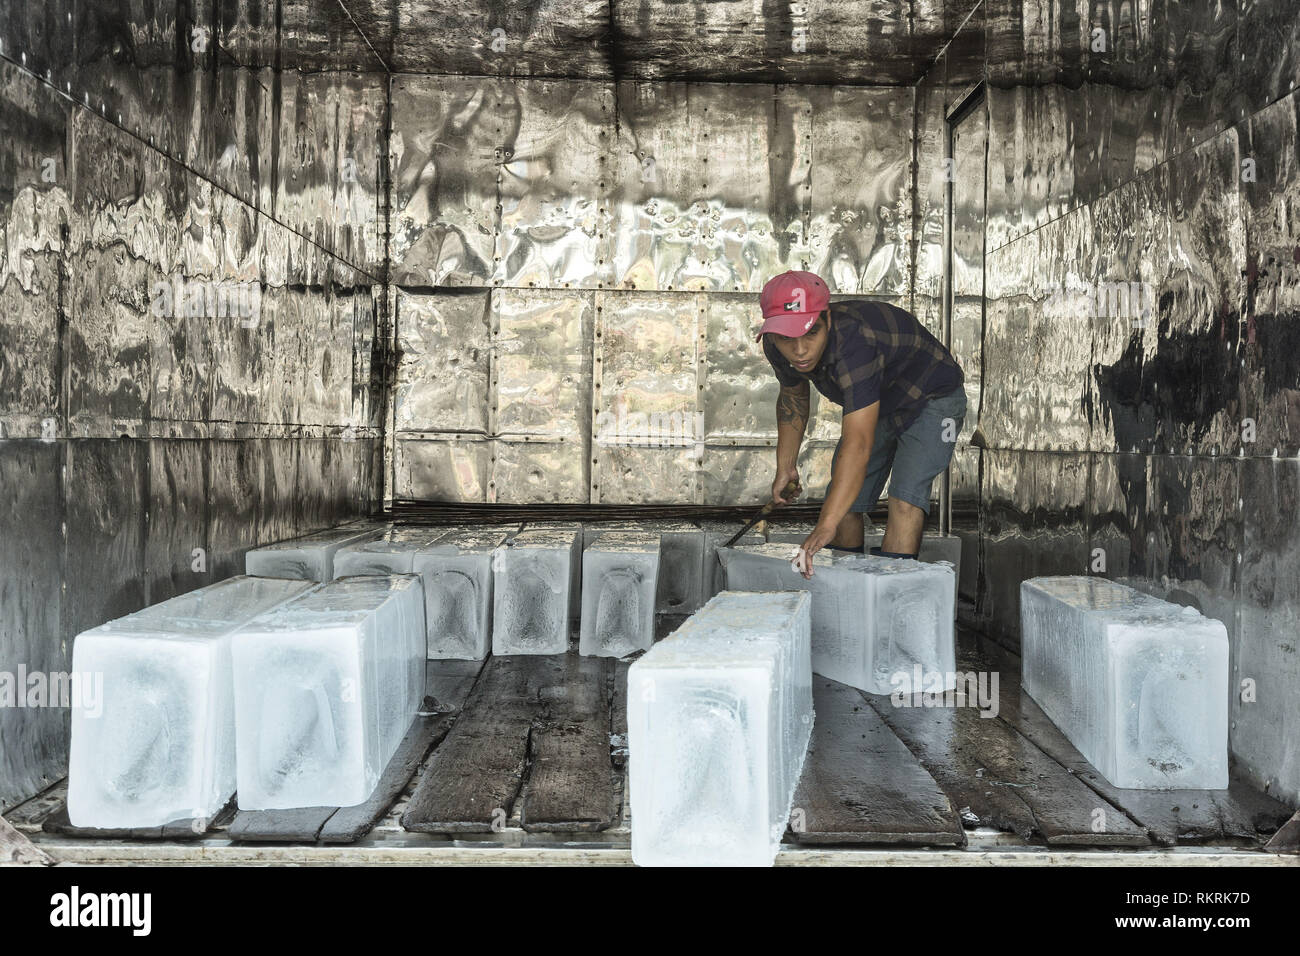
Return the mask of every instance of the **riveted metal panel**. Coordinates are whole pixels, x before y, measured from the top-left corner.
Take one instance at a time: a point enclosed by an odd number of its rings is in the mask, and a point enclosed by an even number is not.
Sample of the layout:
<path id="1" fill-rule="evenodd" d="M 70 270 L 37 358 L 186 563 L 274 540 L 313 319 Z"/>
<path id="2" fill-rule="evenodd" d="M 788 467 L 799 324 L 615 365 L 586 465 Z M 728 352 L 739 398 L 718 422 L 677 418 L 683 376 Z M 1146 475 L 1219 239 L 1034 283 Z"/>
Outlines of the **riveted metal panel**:
<path id="1" fill-rule="evenodd" d="M 1237 41 L 1235 49 L 1238 59 L 1235 79 L 1237 92 L 1234 102 L 1237 117 L 1243 117 L 1261 109 L 1300 86 L 1300 21 L 1294 4 L 1286 0 L 1243 0 L 1229 11 L 1214 10 L 1220 19 L 1235 12 Z M 1224 66 L 1222 58 L 1211 61 L 1213 67 Z M 1228 37 L 1227 50 L 1234 50 Z M 1208 11 L 1201 16 L 1209 18 Z M 1220 33 L 1228 33 L 1225 27 Z"/>
<path id="2" fill-rule="evenodd" d="M 576 455 L 587 447 L 593 397 L 592 348 L 595 308 L 592 293 L 558 291 L 501 289 L 491 293 L 491 389 L 489 413 L 493 435 L 542 437 L 573 442 L 568 451 Z"/>
<path id="3" fill-rule="evenodd" d="M 144 562 L 149 457 L 148 443 L 127 439 L 94 439 L 63 442 L 66 534 L 64 562 L 66 587 L 61 621 L 63 639 L 69 647 L 75 635 L 88 628 L 143 607 L 148 601 L 148 579 Z"/>
<path id="4" fill-rule="evenodd" d="M 1300 364 L 1294 359 L 1300 352 L 1300 232 L 1290 211 L 1300 207 L 1300 138 L 1297 134 L 1300 94 L 1292 94 L 1252 117 L 1241 157 L 1242 166 L 1242 211 L 1246 221 L 1246 277 L 1242 340 L 1240 344 L 1241 370 L 1241 453 L 1249 457 L 1295 457 L 1300 451 Z"/>
<path id="5" fill-rule="evenodd" d="M 150 603 L 156 603 L 216 580 L 208 574 L 206 547 L 208 502 L 206 473 L 208 462 L 206 443 L 200 440 L 153 440 L 148 443 L 149 467 L 149 490 L 148 519 L 144 547 L 144 561 L 148 577 L 148 598 Z"/>
<path id="6" fill-rule="evenodd" d="M 580 440 L 512 440 L 498 439 L 491 442 L 490 476 L 486 494 L 487 500 L 508 504 L 559 503 L 587 502 L 589 495 L 590 473 Z"/>
<path id="7" fill-rule="evenodd" d="M 710 442 L 726 439 L 747 443 L 774 441 L 776 437 L 775 405 L 780 386 L 755 334 L 762 321 L 758 297 L 751 294 L 713 294 L 704 298 L 705 328 L 702 390 L 700 394 L 704 436 Z"/>
<path id="8" fill-rule="evenodd" d="M 910 138 L 916 152 L 914 175 L 914 208 L 910 234 L 913 275 L 911 308 L 926 327 L 936 332 L 941 326 L 944 256 L 944 217 L 946 185 L 956 174 L 956 157 L 951 161 L 946 155 L 945 85 L 946 57 L 941 55 L 934 66 L 916 86 L 914 93 L 915 126 Z"/>
<path id="9" fill-rule="evenodd" d="M 611 191 L 609 159 L 616 127 L 613 87 L 573 81 L 530 80 L 513 82 L 506 89 L 513 102 L 504 112 L 514 120 L 504 133 L 499 171 L 500 237 L 494 282 L 508 286 L 569 288 L 609 284 L 612 274 L 607 216 L 600 213 Z"/>
<path id="10" fill-rule="evenodd" d="M 5 358 L 0 364 L 0 438 L 36 438 L 67 427 L 59 423 L 61 376 L 58 355 L 58 311 L 59 263 L 56 253 L 36 253 L 26 257 L 27 282 L 19 274 L 7 273 L 0 288 L 0 352 Z"/>
<path id="11" fill-rule="evenodd" d="M 1142 305 L 1157 302 L 1171 267 L 1167 225 L 1168 167 L 1162 166 L 1112 192 L 1092 205 L 1097 254 L 1095 273 L 1091 280 L 1068 292 L 1077 298 L 1077 307 L 1092 316 L 1093 343 L 1092 365 L 1087 385 L 1090 422 L 1090 449 L 1098 451 L 1146 451 L 1152 449 L 1153 414 L 1141 388 L 1143 364 L 1155 341 L 1157 314 L 1142 315 Z M 1137 310 L 1132 304 L 1134 290 L 1139 294 Z"/>
<path id="12" fill-rule="evenodd" d="M 776 122 L 776 107 L 771 88 L 717 84 L 641 83 L 627 81 L 617 84 L 618 136 L 611 162 L 613 189 L 608 202 L 610 221 L 606 231 L 614 236 L 612 282 L 619 287 L 646 290 L 713 290 L 758 291 L 777 265 L 780 246 L 772 231 L 770 133 Z M 787 111 L 782 117 L 792 123 L 796 115 Z"/>
<path id="13" fill-rule="evenodd" d="M 478 436 L 467 436 L 433 440 L 396 438 L 394 457 L 394 495 L 401 497 L 412 497 L 446 501 L 484 502 L 489 478 L 491 443 Z"/>
<path id="14" fill-rule="evenodd" d="M 813 99 L 814 117 L 811 236 L 812 268 L 827 281 L 834 292 L 892 295 L 906 295 L 910 276 L 908 248 L 912 226 L 909 135 L 912 127 L 912 91 L 908 89 L 881 89 L 836 87 Z"/>
<path id="15" fill-rule="evenodd" d="M 423 293 L 397 289 L 395 321 L 401 355 L 394 398 L 396 428 L 400 431 L 487 432 L 489 398 L 489 292 L 473 290 Z"/>
<path id="16" fill-rule="evenodd" d="M 832 478 L 831 465 L 834 451 L 838 443 L 838 434 L 834 440 L 808 440 L 802 445 L 797 462 L 801 483 L 805 491 L 805 499 L 816 500 L 825 496 L 825 491 Z M 768 485 L 768 492 L 770 497 L 771 484 L 775 477 L 775 454 L 771 453 L 770 462 L 771 474 Z"/>
<path id="17" fill-rule="evenodd" d="M 775 475 L 775 447 L 716 446 L 711 444 L 705 447 L 700 470 L 701 504 L 735 506 L 753 503 L 756 508 L 771 499 L 771 488 Z"/>
<path id="18" fill-rule="evenodd" d="M 1088 511 L 1089 549 L 1089 572 L 1115 578 L 1142 577 L 1145 573 L 1148 550 L 1144 527 L 1148 489 L 1147 457 L 1141 454 L 1123 453 L 1108 454 L 1090 453 L 1090 487 Z"/>
<path id="19" fill-rule="evenodd" d="M 697 501 L 696 472 L 700 461 L 698 416 L 699 370 L 705 326 L 702 295 L 655 295 L 607 292 L 598 294 L 593 376 L 592 501 Z"/>
<path id="20" fill-rule="evenodd" d="M 1295 688 L 1300 684 L 1300 654 L 1297 650 L 1297 636 L 1300 632 L 1300 550 L 1293 521 L 1279 520 L 1280 516 L 1294 516 L 1300 508 L 1300 465 L 1296 460 L 1246 459 L 1240 462 L 1240 499 L 1238 503 L 1242 532 L 1242 550 L 1238 573 L 1240 620 L 1232 655 L 1229 746 L 1239 765 L 1256 784 L 1280 799 L 1293 799 L 1300 790 L 1300 710 L 1294 703 Z"/>
<path id="21" fill-rule="evenodd" d="M 61 626 L 64 545 L 62 488 L 63 442 L 0 441 L 0 484 L 6 491 L 0 498 L 0 658 L 11 673 L 23 664 L 30 671 L 51 672 L 69 669 L 70 649 Z M 63 775 L 67 756 L 66 711 L 59 708 L 4 707 L 0 709 L 0 809 L 15 805 Z"/>
<path id="22" fill-rule="evenodd" d="M 374 74 L 340 73 L 339 78 L 339 126 L 337 138 L 337 184 L 331 217 L 333 221 L 332 250 L 341 258 L 379 276 L 384 268 L 383 225 L 380 220 L 382 189 L 380 162 L 386 146 L 386 78 Z"/>
<path id="23" fill-rule="evenodd" d="M 1142 391 L 1149 395 L 1155 418 L 1155 446 L 1161 452 L 1235 454 L 1239 446 L 1240 416 L 1234 406 L 1238 398 L 1240 366 L 1237 343 L 1242 284 L 1242 265 L 1246 259 L 1244 223 L 1240 204 L 1237 131 L 1231 130 L 1169 162 L 1169 208 L 1170 274 L 1160 293 L 1160 320 L 1153 355 L 1143 364 Z M 1193 392 L 1182 384 L 1191 381 L 1200 383 Z"/>
<path id="24" fill-rule="evenodd" d="M 498 212 L 498 165 L 507 132 L 518 123 L 517 105 L 506 82 L 485 77 L 399 76 L 392 79 L 392 195 L 391 250 L 393 282 L 417 285 L 488 285 L 496 269 Z"/>
<path id="25" fill-rule="evenodd" d="M 1019 581 L 1032 576 L 1034 557 L 1032 534 L 1037 472 L 1032 458 L 1041 453 L 1013 450 L 986 450 L 983 455 L 984 465 L 982 479 L 980 521 L 982 584 L 979 605 L 980 617 L 988 631 L 1018 645 Z"/>

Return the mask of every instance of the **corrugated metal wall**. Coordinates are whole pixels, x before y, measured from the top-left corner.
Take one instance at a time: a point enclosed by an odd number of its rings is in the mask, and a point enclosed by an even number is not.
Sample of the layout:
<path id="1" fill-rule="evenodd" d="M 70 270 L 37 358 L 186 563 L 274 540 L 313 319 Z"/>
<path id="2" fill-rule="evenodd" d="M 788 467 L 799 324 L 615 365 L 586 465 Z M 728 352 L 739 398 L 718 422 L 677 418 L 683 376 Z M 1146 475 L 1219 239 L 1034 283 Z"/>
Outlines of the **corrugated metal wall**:
<path id="1" fill-rule="evenodd" d="M 328 23 L 308 7 L 262 2 L 127 4 L 43 0 L 8 4 L 0 28 L 0 553 L 0 671 L 52 674 L 69 670 L 72 638 L 85 628 L 242 570 L 242 553 L 251 546 L 326 525 L 369 508 L 378 448 L 370 400 L 370 358 L 384 263 L 380 178 L 387 76 L 350 23 Z M 66 772 L 68 709 L 0 706 L 0 811 Z"/>
<path id="2" fill-rule="evenodd" d="M 919 196 L 941 168 L 943 110 L 973 81 L 987 77 L 988 165 L 983 400 L 979 424 L 990 448 L 968 451 L 980 459 L 980 616 L 989 631 L 1018 642 L 1018 581 L 1035 575 L 1103 573 L 1199 608 L 1226 623 L 1231 637 L 1234 694 L 1229 748 L 1246 773 L 1282 800 L 1300 800 L 1300 537 L 1296 527 L 1300 469 L 1300 251 L 1297 113 L 1300 108 L 1300 11 L 1288 0 L 1244 0 L 1236 4 L 988 2 L 983 2 L 918 87 Z M 932 236 L 942 235 L 941 205 L 924 204 L 916 293 L 918 306 L 939 296 Z"/>

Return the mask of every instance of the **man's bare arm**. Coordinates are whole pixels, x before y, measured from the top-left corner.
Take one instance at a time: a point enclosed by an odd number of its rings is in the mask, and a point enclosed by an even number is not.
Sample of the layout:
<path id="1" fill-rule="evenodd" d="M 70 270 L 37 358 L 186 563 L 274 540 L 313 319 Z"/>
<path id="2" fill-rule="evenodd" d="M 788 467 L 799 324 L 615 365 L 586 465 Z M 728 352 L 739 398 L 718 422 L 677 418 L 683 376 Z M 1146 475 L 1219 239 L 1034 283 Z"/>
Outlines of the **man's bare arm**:
<path id="1" fill-rule="evenodd" d="M 806 381 L 792 387 L 782 386 L 777 403 L 777 417 L 778 425 L 785 424 L 791 425 L 802 438 L 809 414 L 810 402 L 810 389 Z"/>
<path id="2" fill-rule="evenodd" d="M 797 461 L 799 448 L 805 433 L 810 407 L 810 389 L 807 382 L 802 382 L 795 386 L 789 387 L 782 386 L 777 402 L 776 409 L 778 438 L 777 447 L 778 471 L 793 469 Z"/>

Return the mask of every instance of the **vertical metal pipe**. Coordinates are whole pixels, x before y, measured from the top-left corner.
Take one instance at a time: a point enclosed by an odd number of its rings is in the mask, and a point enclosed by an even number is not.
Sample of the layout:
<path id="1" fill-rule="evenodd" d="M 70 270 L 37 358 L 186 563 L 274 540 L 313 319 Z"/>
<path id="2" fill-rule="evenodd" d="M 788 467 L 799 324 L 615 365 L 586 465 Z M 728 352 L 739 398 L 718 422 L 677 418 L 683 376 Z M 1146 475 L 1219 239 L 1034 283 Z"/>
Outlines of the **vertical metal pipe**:
<path id="1" fill-rule="evenodd" d="M 944 154 L 947 161 L 944 194 L 943 252 L 941 314 L 941 342 L 951 352 L 952 344 L 952 316 L 953 294 L 952 253 L 953 227 L 953 197 L 955 181 L 955 162 L 953 136 L 955 121 L 953 116 L 946 117 L 944 138 L 945 144 Z M 951 460 L 940 476 L 939 497 L 939 535 L 945 536 L 951 533 Z"/>

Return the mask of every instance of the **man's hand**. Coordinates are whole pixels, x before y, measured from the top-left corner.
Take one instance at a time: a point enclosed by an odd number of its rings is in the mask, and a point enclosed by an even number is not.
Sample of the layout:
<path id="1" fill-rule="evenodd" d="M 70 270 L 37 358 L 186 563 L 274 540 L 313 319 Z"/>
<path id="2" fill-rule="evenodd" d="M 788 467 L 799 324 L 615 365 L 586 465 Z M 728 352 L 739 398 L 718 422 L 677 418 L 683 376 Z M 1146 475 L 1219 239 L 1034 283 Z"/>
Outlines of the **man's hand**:
<path id="1" fill-rule="evenodd" d="M 772 486 L 772 502 L 779 506 L 793 502 L 802 491 L 797 470 L 794 466 L 787 468 L 778 468 L 776 476 Z M 789 482 L 794 482 L 796 489 L 794 494 L 787 498 L 782 494 Z"/>
<path id="2" fill-rule="evenodd" d="M 828 527 L 819 523 L 801 545 L 801 549 L 804 553 L 806 570 L 802 572 L 804 579 L 810 579 L 813 574 L 813 558 L 817 552 L 827 545 L 834 537 L 837 530 L 833 527 Z"/>

